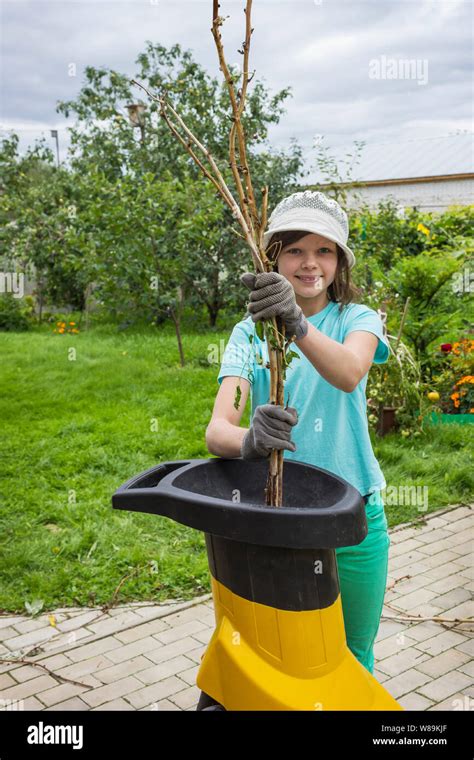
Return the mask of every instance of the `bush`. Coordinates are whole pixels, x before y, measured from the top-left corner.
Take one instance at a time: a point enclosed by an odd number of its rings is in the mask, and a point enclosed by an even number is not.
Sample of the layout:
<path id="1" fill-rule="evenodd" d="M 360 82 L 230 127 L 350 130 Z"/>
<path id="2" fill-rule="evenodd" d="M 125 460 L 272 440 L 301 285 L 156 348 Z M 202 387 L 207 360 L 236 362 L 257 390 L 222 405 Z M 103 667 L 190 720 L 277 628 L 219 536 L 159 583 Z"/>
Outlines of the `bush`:
<path id="1" fill-rule="evenodd" d="M 27 296 L 20 299 L 15 298 L 12 293 L 0 294 L 0 330 L 5 331 L 28 331 L 35 321 L 34 300 L 32 296 Z"/>

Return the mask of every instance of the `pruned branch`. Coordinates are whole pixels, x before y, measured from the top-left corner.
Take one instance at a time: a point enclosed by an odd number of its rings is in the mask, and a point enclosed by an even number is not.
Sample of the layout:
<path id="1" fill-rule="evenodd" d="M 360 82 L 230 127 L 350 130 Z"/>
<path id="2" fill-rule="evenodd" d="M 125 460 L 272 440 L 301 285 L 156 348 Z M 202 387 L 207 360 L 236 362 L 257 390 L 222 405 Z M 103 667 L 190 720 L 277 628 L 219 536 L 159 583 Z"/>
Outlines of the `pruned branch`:
<path id="1" fill-rule="evenodd" d="M 275 262 L 281 250 L 281 241 L 264 248 L 264 232 L 267 222 L 268 186 L 262 188 L 262 211 L 260 219 L 247 159 L 245 136 L 242 119 L 244 113 L 248 84 L 254 76 L 249 77 L 249 61 L 250 41 L 253 30 L 251 26 L 251 16 L 252 0 L 247 0 L 245 9 L 246 19 L 245 39 L 242 46 L 243 67 L 241 88 L 236 93 L 233 79 L 225 59 L 220 29 L 225 19 L 219 15 L 219 0 L 213 0 L 212 31 L 217 50 L 220 67 L 227 85 L 232 111 L 229 139 L 229 163 L 238 197 L 237 202 L 224 179 L 223 174 L 210 152 L 191 131 L 167 99 L 166 92 L 160 95 L 151 94 L 147 88 L 135 80 L 131 81 L 145 91 L 149 97 L 160 105 L 160 113 L 170 130 L 180 142 L 207 179 L 211 181 L 229 208 L 242 229 L 243 235 L 232 229 L 239 237 L 244 238 L 250 248 L 257 273 L 273 271 Z M 284 405 L 284 368 L 287 364 L 286 349 L 296 336 L 285 336 L 285 329 L 280 317 L 263 320 L 264 335 L 268 345 L 270 374 L 270 403 Z M 270 456 L 265 499 L 267 505 L 282 506 L 283 450 L 274 449 Z"/>

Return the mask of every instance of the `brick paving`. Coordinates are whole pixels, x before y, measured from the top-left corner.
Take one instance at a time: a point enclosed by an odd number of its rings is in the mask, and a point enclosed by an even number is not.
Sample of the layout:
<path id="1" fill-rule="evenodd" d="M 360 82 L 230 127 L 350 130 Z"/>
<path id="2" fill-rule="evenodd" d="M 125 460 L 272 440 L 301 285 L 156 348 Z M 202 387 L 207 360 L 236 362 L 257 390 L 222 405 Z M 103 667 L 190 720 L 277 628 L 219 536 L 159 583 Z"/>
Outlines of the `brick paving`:
<path id="1" fill-rule="evenodd" d="M 104 614 L 100 608 L 63 608 L 32 619 L 18 615 L 0 616 L 0 657 L 11 660 L 0 664 L 0 709 L 61 710 L 195 710 L 200 692 L 195 682 L 202 655 L 213 632 L 215 624 L 211 594 L 187 602 L 137 603 L 116 607 Z M 474 710 L 473 606 L 472 597 L 474 504 L 445 508 L 390 531 L 391 542 L 388 579 L 384 610 L 375 647 L 375 676 L 406 710 Z M 470 623 L 451 622 L 455 619 L 470 619 Z M 442 620 L 419 620 L 440 616 Z M 19 658 L 28 659 L 28 664 L 18 662 Z"/>

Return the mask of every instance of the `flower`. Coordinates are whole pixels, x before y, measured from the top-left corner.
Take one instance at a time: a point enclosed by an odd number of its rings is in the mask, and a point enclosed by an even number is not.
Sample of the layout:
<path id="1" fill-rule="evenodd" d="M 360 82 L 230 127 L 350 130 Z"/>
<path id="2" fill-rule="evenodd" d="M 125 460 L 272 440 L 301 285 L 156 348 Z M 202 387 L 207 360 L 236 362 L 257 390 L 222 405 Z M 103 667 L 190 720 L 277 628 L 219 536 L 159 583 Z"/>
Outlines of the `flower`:
<path id="1" fill-rule="evenodd" d="M 426 226 L 421 223 L 419 223 L 417 227 L 417 231 L 420 231 L 427 236 L 429 236 L 430 232 L 430 231 Z"/>
<path id="2" fill-rule="evenodd" d="M 427 395 L 428 399 L 433 402 L 439 401 L 440 397 L 439 393 L 436 391 L 429 391 Z"/>
<path id="3" fill-rule="evenodd" d="M 449 353 L 452 349 L 452 344 L 448 343 L 444 343 L 446 344 L 441 344 L 440 349 L 441 351 L 445 353 Z"/>

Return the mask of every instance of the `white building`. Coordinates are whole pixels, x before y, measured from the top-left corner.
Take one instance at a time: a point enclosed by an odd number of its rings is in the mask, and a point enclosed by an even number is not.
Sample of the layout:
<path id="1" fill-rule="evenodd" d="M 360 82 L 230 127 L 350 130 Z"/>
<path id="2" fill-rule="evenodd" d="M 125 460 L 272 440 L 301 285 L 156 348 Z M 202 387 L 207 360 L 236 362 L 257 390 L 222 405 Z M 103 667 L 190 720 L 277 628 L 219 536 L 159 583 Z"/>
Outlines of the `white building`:
<path id="1" fill-rule="evenodd" d="M 466 206 L 474 203 L 474 133 L 461 133 L 446 136 L 381 143 L 367 143 L 362 147 L 358 161 L 350 172 L 342 171 L 343 157 L 349 152 L 354 156 L 355 146 L 335 150 L 331 153 L 336 160 L 341 178 L 364 183 L 363 186 L 347 190 L 347 207 L 356 209 L 362 201 L 372 207 L 377 206 L 378 202 L 392 196 L 400 207 L 415 207 L 421 211 L 442 212 L 452 205 Z M 305 187 L 312 188 L 316 184 L 324 192 L 325 182 L 322 174 L 316 170 L 305 180 Z"/>

